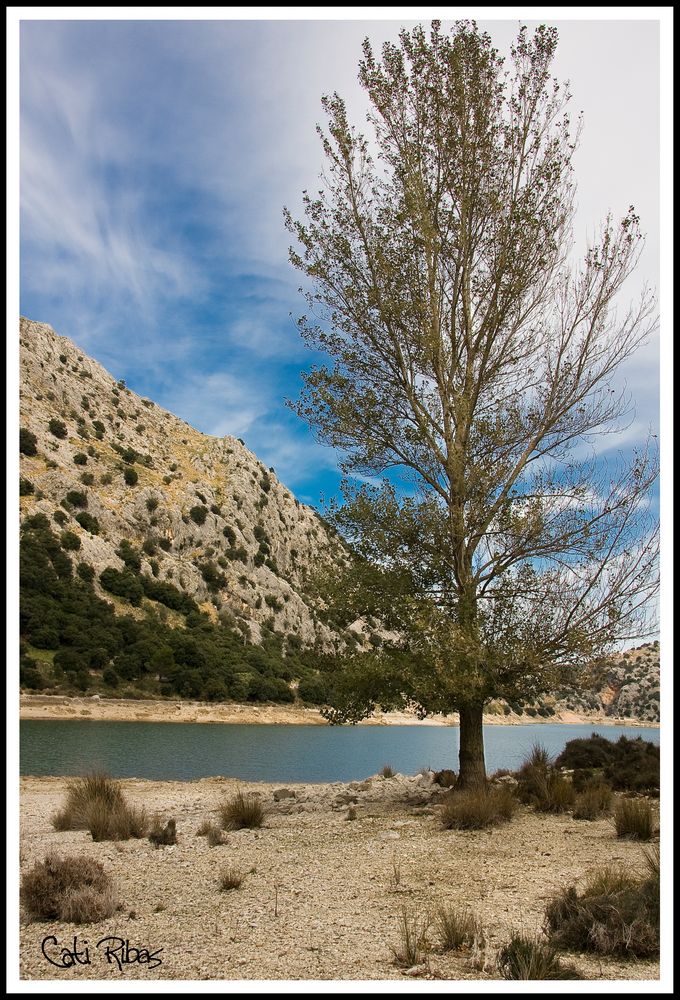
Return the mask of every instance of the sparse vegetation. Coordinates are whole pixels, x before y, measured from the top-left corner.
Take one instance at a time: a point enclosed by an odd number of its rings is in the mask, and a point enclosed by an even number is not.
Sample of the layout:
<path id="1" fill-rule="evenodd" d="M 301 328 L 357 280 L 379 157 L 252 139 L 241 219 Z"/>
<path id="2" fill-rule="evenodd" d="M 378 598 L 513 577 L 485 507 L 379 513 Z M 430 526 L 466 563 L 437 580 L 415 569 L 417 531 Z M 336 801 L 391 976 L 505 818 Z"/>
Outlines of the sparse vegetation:
<path id="1" fill-rule="evenodd" d="M 200 526 L 204 524 L 208 513 L 207 509 L 201 505 L 197 505 L 190 508 L 189 515 L 196 524 Z"/>
<path id="2" fill-rule="evenodd" d="M 66 438 L 68 433 L 66 425 L 61 421 L 53 417 L 49 422 L 48 426 L 51 434 L 60 439 Z"/>
<path id="3" fill-rule="evenodd" d="M 385 764 L 380 771 L 380 775 L 385 779 L 389 779 L 394 777 L 396 773 L 393 768 L 390 764 Z"/>
<path id="4" fill-rule="evenodd" d="M 56 920 L 73 923 L 96 923 L 114 914 L 118 904 L 112 881 L 99 862 L 84 855 L 61 858 L 57 853 L 50 853 L 22 877 L 20 893 L 21 902 L 30 920 Z"/>
<path id="5" fill-rule="evenodd" d="M 80 524 L 83 529 L 94 535 L 100 534 L 100 526 L 97 518 L 85 511 L 81 511 L 75 516 L 75 520 Z"/>
<path id="6" fill-rule="evenodd" d="M 622 736 L 615 742 L 593 733 L 589 738 L 570 740 L 555 762 L 556 766 L 575 769 L 597 770 L 615 790 L 658 792 L 660 779 L 660 749 L 658 745 L 638 738 L 632 739 Z"/>

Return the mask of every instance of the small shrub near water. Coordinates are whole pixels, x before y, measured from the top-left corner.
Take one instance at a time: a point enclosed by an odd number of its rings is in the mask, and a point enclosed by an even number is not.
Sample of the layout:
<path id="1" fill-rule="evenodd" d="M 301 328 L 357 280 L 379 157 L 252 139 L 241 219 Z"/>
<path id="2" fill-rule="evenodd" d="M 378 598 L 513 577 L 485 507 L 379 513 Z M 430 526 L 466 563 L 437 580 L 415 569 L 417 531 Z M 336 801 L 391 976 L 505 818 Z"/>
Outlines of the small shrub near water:
<path id="1" fill-rule="evenodd" d="M 223 829 L 260 828 L 264 820 L 264 807 L 257 797 L 245 794 L 239 790 L 233 797 L 221 806 L 219 811 Z"/>
<path id="2" fill-rule="evenodd" d="M 482 829 L 511 819 L 517 808 L 517 802 L 513 794 L 506 788 L 491 789 L 482 788 L 452 792 L 444 803 L 441 813 L 441 821 L 444 829 Z"/>
<path id="3" fill-rule="evenodd" d="M 381 769 L 379 773 L 383 778 L 388 779 L 394 777 L 396 773 L 393 768 L 390 764 L 385 764 Z"/>
<path id="4" fill-rule="evenodd" d="M 576 799 L 576 794 L 572 784 L 565 779 L 556 768 L 546 749 L 536 743 L 517 773 L 517 793 L 521 801 L 532 806 L 539 811 L 557 813 L 565 812 L 572 808 Z"/>
<path id="5" fill-rule="evenodd" d="M 645 841 L 650 840 L 654 834 L 654 817 L 650 803 L 643 799 L 622 799 L 616 807 L 613 818 L 617 837 Z"/>
<path id="6" fill-rule="evenodd" d="M 538 938 L 515 932 L 508 943 L 499 952 L 498 965 L 503 977 L 508 980 L 574 980 L 583 978 L 573 966 L 563 964 L 558 958 L 556 948 L 548 943 Z"/>
<path id="7" fill-rule="evenodd" d="M 451 788 L 456 785 L 457 777 L 455 772 L 450 769 L 445 769 L 435 772 L 433 779 L 433 783 L 437 784 L 441 787 L 446 788 Z"/>
<path id="8" fill-rule="evenodd" d="M 65 922 L 82 923 L 97 922 L 113 914 L 118 905 L 112 881 L 98 861 L 84 856 L 74 856 L 63 858 L 54 853 L 49 853 L 43 862 L 39 862 L 22 878 L 20 893 L 21 901 L 30 920 L 57 920 Z"/>
<path id="9" fill-rule="evenodd" d="M 128 804 L 118 783 L 104 773 L 93 773 L 82 777 L 74 779 L 67 784 L 67 793 L 65 805 L 54 816 L 52 822 L 55 829 L 59 831 L 79 829 L 89 829 L 94 841 L 121 840 L 145 837 L 147 822 L 145 811 Z"/>

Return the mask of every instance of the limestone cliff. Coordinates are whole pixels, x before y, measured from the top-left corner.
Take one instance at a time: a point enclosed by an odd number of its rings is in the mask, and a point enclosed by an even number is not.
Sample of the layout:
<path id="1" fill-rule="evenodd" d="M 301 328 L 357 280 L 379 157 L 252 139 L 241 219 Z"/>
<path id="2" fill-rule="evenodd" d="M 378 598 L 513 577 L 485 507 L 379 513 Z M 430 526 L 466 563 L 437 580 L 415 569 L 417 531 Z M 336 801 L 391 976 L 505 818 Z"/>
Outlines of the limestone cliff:
<path id="1" fill-rule="evenodd" d="M 20 424 L 26 446 L 21 455 L 21 514 L 41 512 L 51 519 L 56 515 L 64 528 L 80 536 L 78 558 L 95 568 L 95 588 L 103 569 L 124 567 L 118 552 L 123 539 L 142 552 L 141 572 L 170 582 L 194 598 L 216 620 L 219 612 L 234 616 L 247 639 L 258 642 L 262 623 L 273 624 L 277 632 L 297 635 L 304 645 L 329 645 L 334 635 L 319 618 L 307 590 L 310 568 L 343 557 L 342 547 L 314 510 L 302 504 L 239 439 L 205 435 L 148 399 L 141 398 L 65 337 L 58 336 L 49 325 L 22 319 L 20 325 Z"/>

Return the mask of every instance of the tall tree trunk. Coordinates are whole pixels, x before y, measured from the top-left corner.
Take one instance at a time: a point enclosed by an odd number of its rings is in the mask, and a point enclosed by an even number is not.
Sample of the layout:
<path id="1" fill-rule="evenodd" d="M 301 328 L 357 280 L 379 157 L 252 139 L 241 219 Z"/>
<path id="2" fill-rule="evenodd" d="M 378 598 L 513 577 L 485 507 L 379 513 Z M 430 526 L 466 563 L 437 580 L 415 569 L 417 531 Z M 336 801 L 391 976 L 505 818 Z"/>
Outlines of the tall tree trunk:
<path id="1" fill-rule="evenodd" d="M 460 723 L 459 736 L 459 759 L 460 765 L 458 786 L 464 788 L 473 788 L 483 786 L 486 782 L 486 773 L 483 734 L 483 706 L 480 704 L 461 708 L 459 714 Z"/>

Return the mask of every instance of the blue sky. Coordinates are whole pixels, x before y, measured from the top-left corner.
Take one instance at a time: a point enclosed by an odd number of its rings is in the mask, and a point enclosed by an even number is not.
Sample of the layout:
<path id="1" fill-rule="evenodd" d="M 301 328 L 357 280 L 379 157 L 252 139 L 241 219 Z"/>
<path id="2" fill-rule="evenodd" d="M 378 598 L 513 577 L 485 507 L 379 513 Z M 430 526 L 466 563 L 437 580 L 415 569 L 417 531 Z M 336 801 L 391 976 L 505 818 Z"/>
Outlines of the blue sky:
<path id="1" fill-rule="evenodd" d="M 323 163 L 314 125 L 322 120 L 320 95 L 337 90 L 347 99 L 351 120 L 361 124 L 366 105 L 355 76 L 364 35 L 378 47 L 409 21 L 55 21 L 21 23 L 21 313 L 68 336 L 136 391 L 155 400 L 206 433 L 238 435 L 303 501 L 315 504 L 338 488 L 337 455 L 319 444 L 284 402 L 298 394 L 301 371 L 315 360 L 299 338 L 293 317 L 304 311 L 297 274 L 288 262 L 282 206 L 300 215 L 301 191 L 316 186 Z M 659 285 L 659 191 L 658 22 L 556 21 L 561 40 L 554 72 L 571 83 L 574 112 L 584 111 L 584 133 L 575 159 L 579 208 L 574 236 L 582 247 L 609 210 L 618 216 L 634 203 L 648 237 L 641 264 L 628 292 L 633 297 L 643 282 Z M 622 374 L 637 404 L 636 418 L 625 435 L 605 441 L 608 449 L 628 449 L 658 428 L 658 340 L 652 341 Z M 518 20 L 480 22 L 505 55 L 517 31 Z"/>

